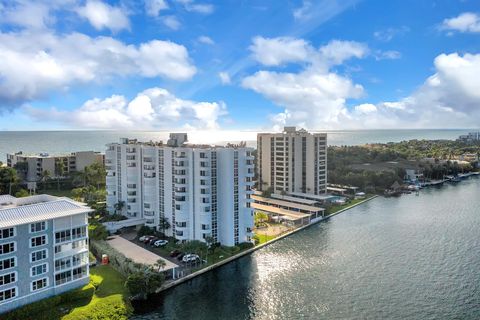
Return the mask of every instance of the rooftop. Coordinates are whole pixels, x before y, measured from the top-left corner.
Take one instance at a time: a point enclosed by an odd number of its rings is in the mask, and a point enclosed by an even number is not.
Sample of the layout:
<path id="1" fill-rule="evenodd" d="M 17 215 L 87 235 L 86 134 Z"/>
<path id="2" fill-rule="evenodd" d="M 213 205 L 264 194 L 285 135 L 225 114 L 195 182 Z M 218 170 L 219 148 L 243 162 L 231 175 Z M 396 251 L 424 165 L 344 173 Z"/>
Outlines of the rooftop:
<path id="1" fill-rule="evenodd" d="M 325 209 L 313 206 L 296 203 L 288 201 L 274 199 L 262 197 L 257 195 L 252 195 L 251 197 L 253 200 L 266 203 L 270 205 L 280 206 L 292 211 L 301 210 L 311 212 L 319 212 L 325 210 Z"/>
<path id="2" fill-rule="evenodd" d="M 67 198 L 61 198 L 48 195 L 36 195 L 22 198 L 18 198 L 8 195 L 0 195 L 0 228 L 12 227 L 13 226 L 42 221 L 68 216 L 84 213 L 92 212 L 93 210 L 83 204 Z"/>
<path id="3" fill-rule="evenodd" d="M 226 145 L 202 144 L 198 144 L 188 143 L 187 139 L 184 142 L 178 141 L 175 139 L 170 138 L 166 144 L 162 141 L 140 141 L 136 139 L 122 138 L 121 137 L 120 142 L 106 144 L 109 146 L 123 144 L 137 146 L 165 147 L 176 148 L 185 148 L 208 149 L 218 149 L 235 148 L 233 149 L 242 148 L 247 148 L 245 141 L 242 141 L 237 144 L 231 143 L 227 143 Z"/>
<path id="4" fill-rule="evenodd" d="M 306 193 L 296 192 L 290 192 L 289 195 L 296 197 L 308 199 L 313 199 L 321 201 L 329 200 L 334 198 L 338 198 L 335 196 L 326 194 L 324 195 L 318 195 Z"/>
<path id="5" fill-rule="evenodd" d="M 306 214 L 299 212 L 276 207 L 271 205 L 265 205 L 257 203 L 252 203 L 251 206 L 255 209 L 261 211 L 278 214 L 283 216 L 288 220 L 295 221 L 301 219 L 310 217 L 310 214 Z"/>

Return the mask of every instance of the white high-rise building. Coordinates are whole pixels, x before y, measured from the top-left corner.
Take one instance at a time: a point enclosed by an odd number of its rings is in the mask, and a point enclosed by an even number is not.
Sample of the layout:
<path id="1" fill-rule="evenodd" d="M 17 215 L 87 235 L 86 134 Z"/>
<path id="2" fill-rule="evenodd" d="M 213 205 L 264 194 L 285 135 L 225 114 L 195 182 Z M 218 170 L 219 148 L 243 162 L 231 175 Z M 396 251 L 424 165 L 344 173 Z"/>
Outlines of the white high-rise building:
<path id="1" fill-rule="evenodd" d="M 258 186 L 259 190 L 266 190 L 271 187 L 273 192 L 278 194 L 291 193 L 305 193 L 318 195 L 326 193 L 327 175 L 327 133 L 321 133 L 312 134 L 303 129 L 297 131 L 295 127 L 285 127 L 283 132 L 279 133 L 259 133 L 257 139 L 258 152 L 257 159 L 257 164 Z"/>
<path id="2" fill-rule="evenodd" d="M 171 134 L 168 143 L 141 143 L 135 140 L 122 139 L 121 143 L 114 143 L 107 145 L 106 157 L 107 181 L 107 208 L 111 213 L 119 209 L 118 203 L 124 203 L 121 213 L 129 218 L 143 218 L 147 226 L 154 227 L 168 235 L 182 241 L 197 240 L 205 241 L 206 237 L 212 237 L 214 241 L 229 246 L 252 241 L 253 211 L 250 207 L 254 173 L 254 168 L 252 150 L 242 145 L 225 147 L 198 145 L 187 145 L 187 134 Z M 168 221 L 170 228 L 164 229 L 164 221 Z"/>

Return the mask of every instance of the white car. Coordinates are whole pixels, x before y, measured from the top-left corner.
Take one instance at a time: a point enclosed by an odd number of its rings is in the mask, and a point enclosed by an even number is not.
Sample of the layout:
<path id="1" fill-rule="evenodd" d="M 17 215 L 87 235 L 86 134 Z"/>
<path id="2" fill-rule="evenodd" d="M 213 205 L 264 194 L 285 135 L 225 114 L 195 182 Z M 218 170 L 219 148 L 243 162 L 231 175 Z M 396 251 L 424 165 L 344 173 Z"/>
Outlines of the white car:
<path id="1" fill-rule="evenodd" d="M 166 240 L 158 240 L 154 242 L 154 246 L 157 247 L 164 246 L 169 243 L 168 242 L 167 240 Z"/>
<path id="2" fill-rule="evenodd" d="M 147 237 L 150 237 L 146 235 L 143 236 L 142 235 L 139 239 L 139 241 L 143 242 L 144 241 L 145 241 Z"/>
<path id="3" fill-rule="evenodd" d="M 200 260 L 200 257 L 198 255 L 194 254 L 186 254 L 182 259 L 182 261 L 186 263 L 189 262 L 195 262 Z"/>

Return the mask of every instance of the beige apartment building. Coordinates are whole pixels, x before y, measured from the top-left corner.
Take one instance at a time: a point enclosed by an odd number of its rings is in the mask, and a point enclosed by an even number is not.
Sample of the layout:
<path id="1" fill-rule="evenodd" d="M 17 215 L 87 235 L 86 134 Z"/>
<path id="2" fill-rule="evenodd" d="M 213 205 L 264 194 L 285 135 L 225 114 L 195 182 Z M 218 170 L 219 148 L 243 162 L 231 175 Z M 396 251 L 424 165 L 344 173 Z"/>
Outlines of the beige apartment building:
<path id="1" fill-rule="evenodd" d="M 303 129 L 298 130 L 294 127 L 285 127 L 282 133 L 259 133 L 257 137 L 257 167 L 258 189 L 264 191 L 271 187 L 273 192 L 277 194 L 287 194 L 291 192 L 313 194 L 318 195 L 326 193 L 327 177 L 327 133 L 318 133 L 312 134 Z"/>
<path id="2" fill-rule="evenodd" d="M 97 162 L 104 163 L 104 154 L 92 151 L 79 151 L 64 155 L 51 155 L 44 153 L 36 155 L 27 155 L 20 152 L 12 154 L 7 154 L 7 167 L 15 167 L 17 163 L 26 163 L 22 169 L 25 182 L 37 182 L 41 180 L 44 171 L 48 171 L 51 178 L 56 178 L 58 174 L 58 167 L 57 163 L 63 163 L 63 175 L 67 175 L 73 172 L 84 170 L 85 167 Z"/>

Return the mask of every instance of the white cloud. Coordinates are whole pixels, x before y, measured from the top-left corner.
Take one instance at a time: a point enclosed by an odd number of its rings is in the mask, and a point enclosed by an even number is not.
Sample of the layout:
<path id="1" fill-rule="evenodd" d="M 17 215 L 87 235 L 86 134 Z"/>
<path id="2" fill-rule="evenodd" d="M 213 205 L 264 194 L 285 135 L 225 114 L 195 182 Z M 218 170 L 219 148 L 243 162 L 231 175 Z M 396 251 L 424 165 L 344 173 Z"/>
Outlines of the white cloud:
<path id="1" fill-rule="evenodd" d="M 307 43 L 297 46 L 310 53 L 305 59 L 286 57 L 277 51 L 271 52 L 262 51 L 262 58 L 258 59 L 268 65 L 278 66 L 286 61 L 295 61 L 304 66 L 297 72 L 269 71 L 261 70 L 243 79 L 242 86 L 257 92 L 284 110 L 270 116 L 273 126 L 294 125 L 315 129 L 328 128 L 382 128 L 401 127 L 405 128 L 416 127 L 444 128 L 461 127 L 477 127 L 480 120 L 480 82 L 476 80 L 480 72 L 480 54 L 442 54 L 436 57 L 434 63 L 436 72 L 414 93 L 398 101 L 386 101 L 375 104 L 366 103 L 351 107 L 347 107 L 347 101 L 364 97 L 364 88 L 347 77 L 332 70 L 335 65 L 339 65 L 352 58 L 362 58 L 368 55 L 370 49 L 361 43 L 334 40 L 316 50 Z M 399 58 L 400 54 L 394 51 L 376 51 L 371 54 L 377 59 L 392 59 Z M 273 51 L 277 48 L 265 46 Z"/>
<path id="2" fill-rule="evenodd" d="M 476 79 L 480 69 L 480 54 L 466 54 L 462 56 L 456 53 L 450 54 L 441 54 L 435 58 L 434 63 L 436 72 L 425 81 L 423 85 L 409 96 L 398 101 L 377 103 L 377 111 L 362 115 L 347 114 L 344 120 L 345 124 L 352 127 L 364 127 L 387 128 L 391 127 L 404 128 L 440 128 L 477 127 L 480 120 L 480 84 Z"/>
<path id="3" fill-rule="evenodd" d="M 146 0 L 145 3 L 145 10 L 147 14 L 147 15 L 151 16 L 156 17 L 158 16 L 161 10 L 163 10 L 168 9 L 168 5 L 166 1 L 164 0 Z"/>
<path id="4" fill-rule="evenodd" d="M 163 23 L 168 27 L 173 30 L 177 30 L 180 28 L 181 24 L 179 20 L 174 16 L 167 16 L 163 18 Z"/>
<path id="5" fill-rule="evenodd" d="M 228 73 L 226 72 L 219 72 L 219 74 L 218 74 L 222 84 L 229 84 L 231 83 L 231 79 Z"/>
<path id="6" fill-rule="evenodd" d="M 306 40 L 288 37 L 266 38 L 259 36 L 253 38 L 253 43 L 249 48 L 252 52 L 253 58 L 264 65 L 271 66 L 275 66 L 291 62 L 305 61 L 312 49 Z"/>
<path id="7" fill-rule="evenodd" d="M 312 4 L 310 1 L 304 0 L 302 4 L 303 5 L 299 7 L 294 10 L 293 13 L 294 18 L 299 20 L 304 19 L 309 19 L 311 16 L 311 10 Z"/>
<path id="8" fill-rule="evenodd" d="M 402 27 L 394 28 L 388 28 L 384 30 L 379 30 L 374 32 L 374 36 L 377 40 L 386 42 L 391 41 L 394 37 L 401 36 L 405 34 L 410 31 L 410 28 L 406 26 L 400 26 Z"/>
<path id="9" fill-rule="evenodd" d="M 203 14 L 209 14 L 213 13 L 215 7 L 211 4 L 201 3 L 197 3 L 193 0 L 177 0 L 177 2 L 181 3 L 184 7 L 186 11 L 193 12 L 195 12 Z"/>
<path id="10" fill-rule="evenodd" d="M 11 2 L 9 6 L 2 7 L 0 3 L 0 23 L 7 24 L 11 24 L 27 28 L 37 29 L 41 29 L 45 28 L 55 20 L 50 15 L 50 7 L 44 3 L 38 2 L 18 2 Z"/>
<path id="11" fill-rule="evenodd" d="M 355 106 L 354 110 L 362 114 L 366 114 L 370 113 L 375 112 L 377 111 L 377 107 L 375 105 L 368 103 L 364 104 L 363 104 Z"/>
<path id="12" fill-rule="evenodd" d="M 463 32 L 480 33 L 480 16 L 474 13 L 467 12 L 463 13 L 456 17 L 444 20 L 441 26 L 441 29 L 446 30 L 450 30 Z"/>
<path id="13" fill-rule="evenodd" d="M 68 90 L 70 86 L 79 83 L 102 82 L 109 81 L 111 77 L 118 76 L 122 77 L 135 75 L 146 77 L 162 77 L 177 80 L 188 80 L 197 72 L 195 66 L 191 64 L 187 49 L 183 46 L 172 42 L 156 40 L 144 43 L 138 46 L 126 44 L 110 37 L 102 37 L 92 38 L 83 34 L 75 33 L 60 36 L 44 31 L 39 33 L 28 31 L 22 32 L 0 33 L 0 72 L 2 79 L 0 83 L 0 106 L 8 105 L 12 106 L 43 97 L 53 91 Z"/>
<path id="14" fill-rule="evenodd" d="M 393 50 L 383 51 L 377 50 L 374 55 L 376 60 L 393 60 L 400 59 L 402 56 L 400 52 L 398 51 Z"/>
<path id="15" fill-rule="evenodd" d="M 204 35 L 197 37 L 197 41 L 199 41 L 201 43 L 211 45 L 215 44 L 215 42 L 209 37 Z"/>
<path id="16" fill-rule="evenodd" d="M 77 9 L 77 13 L 82 17 L 88 20 L 93 27 L 98 30 L 109 29 L 114 32 L 119 31 L 123 29 L 130 29 L 130 22 L 126 13 L 119 7 L 115 7 L 103 2 L 95 0 L 88 0 L 85 4 L 85 6 L 79 7 Z"/>
<path id="17" fill-rule="evenodd" d="M 23 108 L 28 115 L 38 121 L 51 121 L 61 123 L 66 123 L 76 128 L 115 129 L 162 128 L 162 129 L 183 127 L 191 129 L 217 129 L 219 125 L 218 120 L 228 113 L 224 102 L 197 102 L 181 99 L 176 97 L 165 89 L 154 87 L 141 92 L 129 102 L 124 96 L 116 95 L 103 99 L 96 98 L 86 101 L 80 108 L 70 111 L 60 111 L 54 108 L 47 110 L 29 107 Z"/>

